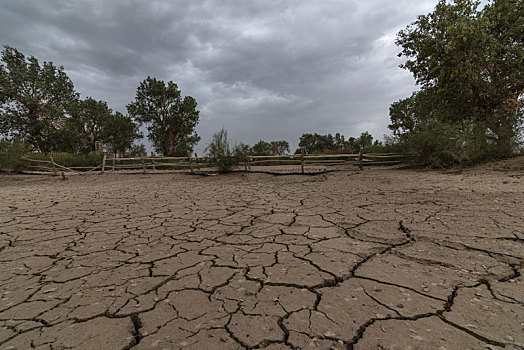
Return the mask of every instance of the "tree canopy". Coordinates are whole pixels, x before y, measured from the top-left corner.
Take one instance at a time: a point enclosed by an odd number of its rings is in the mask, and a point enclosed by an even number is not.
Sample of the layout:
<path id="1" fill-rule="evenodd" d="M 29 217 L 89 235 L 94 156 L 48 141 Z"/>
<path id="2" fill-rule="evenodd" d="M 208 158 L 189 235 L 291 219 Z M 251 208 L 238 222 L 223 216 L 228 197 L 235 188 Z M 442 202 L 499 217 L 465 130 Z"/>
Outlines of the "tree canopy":
<path id="1" fill-rule="evenodd" d="M 64 71 L 63 67 L 57 67 L 51 62 L 45 62 L 41 64 L 34 56 L 26 57 L 16 49 L 8 46 L 4 46 L 0 67 L 0 132 L 23 140 L 44 153 L 56 147 L 59 139 L 60 130 L 63 126 L 67 110 L 78 97 L 72 82 Z"/>
<path id="2" fill-rule="evenodd" d="M 274 141 L 268 142 L 261 140 L 255 144 L 249 149 L 249 153 L 253 155 L 261 156 L 268 155 L 266 156 L 273 155 L 282 155 L 286 154 L 290 152 L 289 143 L 285 140 Z"/>
<path id="3" fill-rule="evenodd" d="M 373 144 L 373 136 L 367 131 L 362 133 L 358 138 L 350 137 L 347 141 L 344 136 L 337 132 L 334 137 L 332 134 L 321 135 L 316 133 L 315 134 L 307 133 L 303 134 L 300 138 L 299 147 L 304 149 L 306 154 L 356 152 L 358 152 L 360 148 L 365 148 L 370 147 L 373 145 L 378 146 L 382 144 L 377 140 Z"/>
<path id="4" fill-rule="evenodd" d="M 113 113 L 105 101 L 88 98 L 81 100 L 79 94 L 75 92 L 73 84 L 62 67 L 57 67 L 51 62 L 40 63 L 34 56 L 26 57 L 17 50 L 8 46 L 4 46 L 0 68 L 0 134 L 17 139 L 31 145 L 35 149 L 45 153 L 51 151 L 66 151 L 78 153 L 87 153 L 95 151 L 96 141 L 106 144 L 109 150 L 123 154 L 130 148 L 135 140 L 141 136 L 137 126 L 131 118 L 118 112 Z"/>
<path id="5" fill-rule="evenodd" d="M 408 59 L 401 67 L 412 73 L 421 89 L 408 98 L 394 103 L 390 109 L 391 122 L 389 126 L 397 136 L 407 138 L 428 123 L 453 126 L 461 136 L 470 133 L 479 141 L 487 145 L 496 144 L 499 150 L 509 153 L 522 119 L 522 100 L 524 92 L 524 3 L 520 0 L 495 0 L 480 9 L 480 2 L 471 0 L 440 0 L 432 13 L 419 16 L 416 21 L 398 33 L 397 43 L 402 49 L 400 55 Z M 462 147 L 472 144 L 465 136 Z"/>
<path id="6" fill-rule="evenodd" d="M 148 137 L 156 151 L 166 156 L 183 155 L 188 151 L 192 151 L 193 147 L 200 139 L 195 130 L 199 120 L 199 113 L 196 100 L 190 96 L 182 97 L 181 92 L 176 84 L 170 81 L 167 84 L 163 81 L 149 77 L 141 82 L 137 89 L 135 100 L 127 106 L 129 115 L 141 123 L 146 123 L 149 132 Z"/>

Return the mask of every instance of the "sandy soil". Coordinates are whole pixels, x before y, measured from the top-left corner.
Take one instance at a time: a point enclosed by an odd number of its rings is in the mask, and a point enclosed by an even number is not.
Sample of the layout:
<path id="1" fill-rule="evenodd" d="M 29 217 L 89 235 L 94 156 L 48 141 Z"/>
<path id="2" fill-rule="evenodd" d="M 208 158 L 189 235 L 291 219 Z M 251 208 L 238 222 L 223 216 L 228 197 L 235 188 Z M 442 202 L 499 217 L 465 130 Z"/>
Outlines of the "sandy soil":
<path id="1" fill-rule="evenodd" d="M 252 349 L 524 349 L 524 283 L 521 274 L 524 256 L 524 157 L 477 167 L 460 173 L 413 170 L 370 169 L 311 176 L 279 176 L 251 174 L 206 177 L 175 174 L 155 175 L 112 175 L 72 176 L 65 180 L 39 176 L 0 176 L 0 349 Z"/>

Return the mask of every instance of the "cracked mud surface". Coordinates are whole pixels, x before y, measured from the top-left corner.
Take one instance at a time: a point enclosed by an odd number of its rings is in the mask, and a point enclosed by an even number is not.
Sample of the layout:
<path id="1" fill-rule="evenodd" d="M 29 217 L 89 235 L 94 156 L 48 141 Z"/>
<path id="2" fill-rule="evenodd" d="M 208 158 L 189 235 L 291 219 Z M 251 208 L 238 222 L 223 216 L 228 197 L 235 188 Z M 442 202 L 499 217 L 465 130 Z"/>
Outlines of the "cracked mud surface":
<path id="1" fill-rule="evenodd" d="M 471 169 L 459 174 L 406 170 L 370 169 L 315 176 L 277 177 L 259 174 L 235 174 L 227 176 L 201 177 L 182 175 L 107 175 L 61 179 L 36 177 L 0 177 L 0 349 L 318 349 L 524 349 L 524 282 L 521 273 L 524 261 L 524 157 Z"/>

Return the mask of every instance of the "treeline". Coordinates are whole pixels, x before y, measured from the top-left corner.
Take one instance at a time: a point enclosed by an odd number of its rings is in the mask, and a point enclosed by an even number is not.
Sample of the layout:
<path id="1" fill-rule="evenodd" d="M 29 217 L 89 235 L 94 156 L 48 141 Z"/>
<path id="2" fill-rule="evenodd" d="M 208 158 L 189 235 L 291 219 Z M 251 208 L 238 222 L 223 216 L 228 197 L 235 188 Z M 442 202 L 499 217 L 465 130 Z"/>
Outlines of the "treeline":
<path id="1" fill-rule="evenodd" d="M 337 133 L 334 136 L 330 133 L 323 135 L 316 133 L 305 133 L 301 135 L 298 147 L 293 154 L 300 154 L 303 148 L 305 154 L 325 154 L 348 153 L 358 153 L 362 147 L 367 152 L 379 152 L 391 150 L 390 146 L 384 145 L 382 141 L 375 140 L 368 131 L 362 133 L 358 138 L 350 137 L 346 140 L 344 135 Z M 242 143 L 235 145 L 232 152 L 236 155 L 243 155 L 247 154 L 257 156 L 285 155 L 291 153 L 289 142 L 285 140 L 269 141 L 260 140 L 252 146 Z"/>
<path id="2" fill-rule="evenodd" d="M 496 0 L 479 9 L 479 1 L 463 0 L 446 1 L 440 0 L 432 13 L 421 16 L 405 29 L 399 32 L 396 43 L 402 49 L 400 55 L 408 59 L 401 67 L 412 73 L 421 89 L 408 97 L 392 104 L 390 109 L 391 129 L 394 135 L 394 141 L 402 151 L 415 154 L 419 161 L 435 166 L 448 166 L 456 164 L 470 164 L 492 158 L 506 157 L 522 151 L 522 137 L 524 90 L 524 2 L 520 0 Z"/>
<path id="3" fill-rule="evenodd" d="M 144 150 L 143 146 L 134 146 L 135 141 L 143 137 L 138 128 L 145 123 L 148 131 L 148 138 L 157 152 L 167 156 L 182 155 L 191 150 L 200 139 L 195 130 L 199 117 L 196 100 L 189 96 L 183 97 L 176 84 L 172 82 L 167 83 L 150 77 L 141 82 L 136 91 L 135 100 L 127 105 L 127 115 L 112 111 L 104 101 L 89 97 L 82 99 L 62 67 L 57 67 L 51 62 L 40 63 L 34 56 L 26 57 L 14 48 L 5 45 L 1 55 L 0 70 L 0 136 L 21 142 L 31 149 L 45 153 L 55 151 L 86 154 L 98 150 L 103 145 L 105 151 L 123 155 L 129 152 L 135 153 Z"/>
<path id="4" fill-rule="evenodd" d="M 266 141 L 260 140 L 252 146 L 242 143 L 233 145 L 228 136 L 227 131 L 223 129 L 213 135 L 211 140 L 206 149 L 207 154 L 220 172 L 225 173 L 229 172 L 235 167 L 244 162 L 247 156 L 265 156 L 286 155 L 290 153 L 290 148 L 289 144 L 286 140 L 274 141 Z M 393 149 L 395 145 L 384 145 L 381 141 L 375 140 L 369 132 L 364 132 L 357 138 L 351 137 L 346 141 L 344 136 L 339 133 L 322 135 L 315 133 L 304 133 L 300 138 L 299 146 L 294 153 L 301 154 L 303 149 L 305 154 L 331 154 L 358 153 L 362 149 L 367 152 L 387 152 Z"/>

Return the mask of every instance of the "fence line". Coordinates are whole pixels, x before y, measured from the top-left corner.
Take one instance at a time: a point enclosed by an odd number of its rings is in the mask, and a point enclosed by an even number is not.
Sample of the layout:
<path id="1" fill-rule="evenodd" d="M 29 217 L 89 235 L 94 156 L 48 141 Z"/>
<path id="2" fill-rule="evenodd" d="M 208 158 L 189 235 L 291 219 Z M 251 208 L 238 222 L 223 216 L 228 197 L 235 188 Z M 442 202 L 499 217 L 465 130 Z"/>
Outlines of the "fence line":
<path id="1" fill-rule="evenodd" d="M 157 156 L 152 152 L 150 156 L 130 157 L 123 157 L 119 158 L 114 154 L 109 155 L 104 153 L 102 159 L 102 163 L 94 167 L 90 166 L 75 166 L 67 167 L 56 162 L 51 154 L 47 160 L 23 158 L 28 161 L 36 164 L 28 167 L 37 171 L 52 172 L 55 176 L 59 175 L 57 170 L 80 174 L 97 173 L 103 174 L 109 169 L 113 173 L 119 170 L 140 170 L 145 174 L 151 169 L 155 171 L 170 168 L 183 169 L 192 173 L 203 168 L 214 168 L 211 157 L 199 157 L 188 152 L 187 157 L 169 157 Z M 405 161 L 406 155 L 391 153 L 363 153 L 362 148 L 359 153 L 347 154 L 305 154 L 303 148 L 299 154 L 285 155 L 271 155 L 265 156 L 244 154 L 239 160 L 239 168 L 242 164 L 245 172 L 255 171 L 252 166 L 258 167 L 279 165 L 300 166 L 300 173 L 306 173 L 306 165 L 337 166 L 358 166 L 360 170 L 369 165 L 388 165 L 399 164 Z"/>

